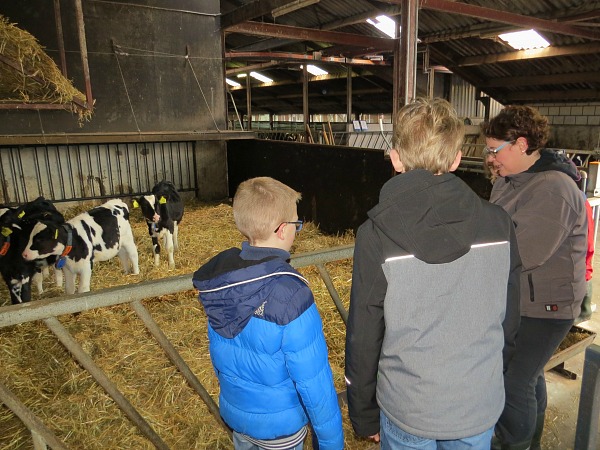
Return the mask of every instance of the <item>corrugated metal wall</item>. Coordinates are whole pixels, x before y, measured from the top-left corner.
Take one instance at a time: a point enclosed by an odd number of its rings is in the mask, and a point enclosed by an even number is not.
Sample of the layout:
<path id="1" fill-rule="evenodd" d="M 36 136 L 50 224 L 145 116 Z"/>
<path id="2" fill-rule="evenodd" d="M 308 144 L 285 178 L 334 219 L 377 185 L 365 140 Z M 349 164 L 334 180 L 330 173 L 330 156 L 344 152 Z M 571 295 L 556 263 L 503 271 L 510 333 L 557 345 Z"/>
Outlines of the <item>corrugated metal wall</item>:
<path id="1" fill-rule="evenodd" d="M 453 75 L 451 87 L 450 101 L 455 108 L 459 116 L 471 119 L 473 124 L 478 124 L 484 120 L 485 109 L 482 103 L 476 99 L 478 95 L 478 91 L 474 86 L 459 78 Z M 489 116 L 493 118 L 504 106 L 491 98 Z"/>

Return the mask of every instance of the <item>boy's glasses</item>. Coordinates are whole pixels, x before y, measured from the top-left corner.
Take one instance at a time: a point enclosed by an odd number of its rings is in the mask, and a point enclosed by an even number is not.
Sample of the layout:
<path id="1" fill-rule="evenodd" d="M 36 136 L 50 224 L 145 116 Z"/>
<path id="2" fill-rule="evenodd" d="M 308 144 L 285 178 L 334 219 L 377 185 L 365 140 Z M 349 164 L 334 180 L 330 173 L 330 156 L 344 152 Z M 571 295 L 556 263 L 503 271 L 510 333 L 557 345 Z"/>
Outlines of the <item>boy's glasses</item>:
<path id="1" fill-rule="evenodd" d="M 496 154 L 507 145 L 509 144 L 513 145 L 515 141 L 505 141 L 503 144 L 495 148 L 491 148 L 487 145 L 484 149 L 484 153 L 490 155 L 494 155 Z"/>
<path id="2" fill-rule="evenodd" d="M 302 230 L 303 226 L 303 221 L 301 220 L 297 220 L 299 221 L 288 221 L 280 223 L 278 227 L 275 229 L 274 233 L 278 233 L 277 232 L 283 224 L 294 224 L 295 226 L 295 231 L 298 232 Z"/>

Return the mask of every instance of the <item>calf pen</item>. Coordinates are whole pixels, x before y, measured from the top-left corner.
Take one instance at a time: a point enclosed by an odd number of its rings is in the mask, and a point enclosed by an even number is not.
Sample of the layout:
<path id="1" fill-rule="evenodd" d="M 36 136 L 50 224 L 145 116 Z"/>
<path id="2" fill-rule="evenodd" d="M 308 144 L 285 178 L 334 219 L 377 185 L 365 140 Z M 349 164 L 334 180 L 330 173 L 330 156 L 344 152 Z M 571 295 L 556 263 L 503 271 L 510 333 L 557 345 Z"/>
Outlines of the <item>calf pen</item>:
<path id="1" fill-rule="evenodd" d="M 181 261 L 183 255 L 177 255 L 182 266 L 180 275 L 132 284 L 130 278 L 122 278 L 114 282 L 126 285 L 95 291 L 75 297 L 46 298 L 28 304 L 0 308 L 0 400 L 11 410 L 0 408 L 0 448 L 11 449 L 34 448 L 129 448 L 232 448 L 228 430 L 221 422 L 214 399 L 218 394 L 218 387 L 207 355 L 206 324 L 191 283 L 190 268 L 222 249 L 239 243 L 240 238 L 232 224 L 230 206 L 221 205 L 207 210 L 208 217 L 221 216 L 215 227 L 208 226 L 206 217 L 197 215 L 188 208 L 185 219 L 182 247 L 193 254 L 193 262 Z M 351 236 L 324 239 L 319 245 L 306 245 L 318 232 L 314 224 L 308 224 L 298 237 L 293 264 L 309 279 L 323 319 L 335 384 L 340 395 L 347 450 L 370 449 L 373 443 L 355 437 L 351 430 L 343 401 L 343 360 L 346 310 L 349 302 L 350 273 L 353 248 Z M 143 272 L 153 272 L 152 276 L 164 276 L 164 267 L 154 269 L 144 222 L 141 218 L 132 224 L 142 257 L 140 263 Z M 221 231 L 216 243 L 197 251 L 188 240 L 192 234 L 203 233 L 201 240 L 214 233 L 212 227 Z M 109 263 L 103 263 L 94 268 L 99 279 L 109 278 Z M 34 368 L 26 364 L 32 357 L 39 359 L 45 376 L 36 376 Z M 10 372 L 5 369 L 10 358 L 22 364 Z M 24 336 L 30 338 L 20 346 L 8 345 Z M 149 365 L 144 361 L 150 353 L 159 362 Z M 579 418 L 592 424 L 589 410 Z M 31 386 L 23 386 L 26 377 L 34 380 Z M 184 327 L 174 328 L 173 322 L 180 322 Z M 565 352 L 573 355 L 572 347 Z M 155 340 L 147 339 L 149 333 Z"/>

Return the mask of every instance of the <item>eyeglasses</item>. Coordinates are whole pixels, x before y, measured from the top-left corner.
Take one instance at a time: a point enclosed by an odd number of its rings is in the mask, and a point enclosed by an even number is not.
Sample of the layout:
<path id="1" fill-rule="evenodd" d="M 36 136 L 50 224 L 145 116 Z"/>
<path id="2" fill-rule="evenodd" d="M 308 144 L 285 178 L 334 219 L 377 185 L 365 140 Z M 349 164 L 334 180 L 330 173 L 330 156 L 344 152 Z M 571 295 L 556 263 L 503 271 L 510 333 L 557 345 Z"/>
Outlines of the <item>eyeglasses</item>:
<path id="1" fill-rule="evenodd" d="M 285 224 L 291 224 L 295 225 L 295 231 L 298 232 L 302 230 L 303 226 L 303 221 L 301 220 L 297 220 L 299 221 L 288 221 L 280 223 L 276 229 L 275 228 L 274 233 L 277 233 L 281 226 Z"/>
<path id="2" fill-rule="evenodd" d="M 491 148 L 487 145 L 484 149 L 484 154 L 493 155 L 497 154 L 497 153 L 507 145 L 509 144 L 513 145 L 516 141 L 505 141 L 503 144 L 495 148 Z"/>

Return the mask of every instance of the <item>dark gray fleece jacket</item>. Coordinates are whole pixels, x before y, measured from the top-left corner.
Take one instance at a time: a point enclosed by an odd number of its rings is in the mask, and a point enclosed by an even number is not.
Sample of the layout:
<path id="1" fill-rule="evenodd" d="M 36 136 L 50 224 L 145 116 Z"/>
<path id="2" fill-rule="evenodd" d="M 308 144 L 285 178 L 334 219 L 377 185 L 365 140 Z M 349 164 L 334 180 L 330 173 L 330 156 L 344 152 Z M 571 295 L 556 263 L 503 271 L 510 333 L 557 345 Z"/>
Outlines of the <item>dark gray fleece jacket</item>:
<path id="1" fill-rule="evenodd" d="M 393 177 L 381 190 L 379 204 L 369 211 L 367 221 L 359 228 L 356 240 L 346 348 L 346 372 L 350 418 L 356 434 L 367 436 L 379 433 L 379 414 L 381 409 L 395 425 L 408 432 L 428 439 L 449 440 L 480 434 L 494 425 L 504 406 L 503 365 L 507 365 L 514 349 L 514 339 L 519 323 L 519 285 L 520 263 L 513 226 L 509 216 L 499 207 L 480 198 L 461 180 L 453 174 L 434 175 L 426 170 L 415 170 Z"/>

